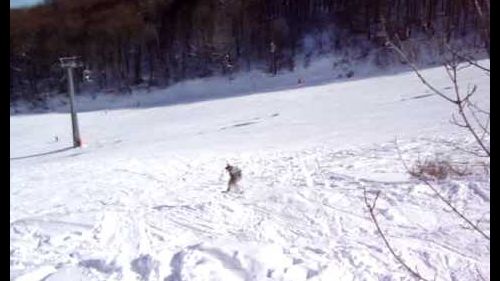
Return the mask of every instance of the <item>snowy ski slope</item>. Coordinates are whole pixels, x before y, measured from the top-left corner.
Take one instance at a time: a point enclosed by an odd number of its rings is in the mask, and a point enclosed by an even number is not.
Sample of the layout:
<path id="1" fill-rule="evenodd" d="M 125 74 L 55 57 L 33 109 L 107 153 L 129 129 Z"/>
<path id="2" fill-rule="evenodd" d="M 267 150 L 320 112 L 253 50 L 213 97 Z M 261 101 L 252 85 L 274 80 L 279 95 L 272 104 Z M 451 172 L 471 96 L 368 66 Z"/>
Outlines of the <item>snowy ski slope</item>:
<path id="1" fill-rule="evenodd" d="M 489 233 L 489 176 L 482 171 L 477 158 L 458 150 L 455 146 L 474 147 L 467 133 L 449 123 L 453 107 L 427 90 L 411 72 L 359 80 L 303 86 L 257 94 L 188 103 L 84 112 L 78 115 L 84 148 L 72 149 L 69 114 L 55 113 L 12 116 L 10 134 L 10 178 L 11 280 L 246 280 L 414 280 L 389 253 L 371 221 L 363 201 L 363 187 L 372 195 L 381 190 L 376 213 L 382 229 L 403 259 L 423 276 L 431 280 L 479 280 L 479 274 L 489 277 L 489 242 L 467 228 L 425 185 L 409 177 L 400 161 L 393 141 L 396 137 L 405 159 L 411 163 L 419 157 L 439 154 L 456 162 L 468 162 L 472 175 L 439 181 L 436 185 L 451 202 Z M 489 108 L 489 77 L 473 67 L 460 72 L 464 89 L 470 83 L 478 84 L 477 101 Z M 221 193 L 226 187 L 227 177 L 223 170 L 227 162 L 240 166 L 244 176 L 241 192 Z M 441 67 L 422 71 L 438 88 L 451 94 L 446 74 Z M 149 96 L 135 97 L 147 105 Z"/>

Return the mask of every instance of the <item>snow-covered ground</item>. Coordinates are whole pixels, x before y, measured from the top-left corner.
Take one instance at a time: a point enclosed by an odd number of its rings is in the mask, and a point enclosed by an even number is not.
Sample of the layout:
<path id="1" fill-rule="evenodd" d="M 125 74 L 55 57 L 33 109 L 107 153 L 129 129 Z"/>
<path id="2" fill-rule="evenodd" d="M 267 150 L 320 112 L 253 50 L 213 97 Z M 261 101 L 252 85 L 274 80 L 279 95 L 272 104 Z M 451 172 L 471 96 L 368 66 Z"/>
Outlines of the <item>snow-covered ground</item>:
<path id="1" fill-rule="evenodd" d="M 429 280 L 475 280 L 489 276 L 489 241 L 469 229 L 423 183 L 409 177 L 399 159 L 394 141 L 396 137 L 404 158 L 411 164 L 418 158 L 439 155 L 454 163 L 467 163 L 471 175 L 442 180 L 435 185 L 457 207 L 489 234 L 489 204 L 490 182 L 478 158 L 455 147 L 473 147 L 473 142 L 465 131 L 449 123 L 454 107 L 428 91 L 411 72 L 334 83 L 323 81 L 258 94 L 259 80 L 247 77 L 219 81 L 233 86 L 218 86 L 221 91 L 236 90 L 239 79 L 253 79 L 253 94 L 226 98 L 162 106 L 167 100 L 194 101 L 182 98 L 183 88 L 130 97 L 124 103 L 139 103 L 138 107 L 84 112 L 78 115 L 84 148 L 71 149 L 70 119 L 66 112 L 11 116 L 10 142 L 11 166 L 10 171 L 11 279 L 18 280 L 330 280 L 414 280 L 389 253 L 370 218 L 363 199 L 363 189 L 367 189 L 370 196 L 381 190 L 375 213 L 389 241 L 406 262 Z M 478 84 L 477 101 L 489 109 L 489 77 L 476 68 L 466 68 L 460 74 L 463 89 L 470 83 Z M 242 168 L 244 177 L 240 192 L 223 193 L 228 179 L 223 169 L 228 162 Z M 438 89 L 453 94 L 443 68 L 432 68 L 422 72 Z M 209 84 L 199 83 L 194 94 L 213 91 Z"/>

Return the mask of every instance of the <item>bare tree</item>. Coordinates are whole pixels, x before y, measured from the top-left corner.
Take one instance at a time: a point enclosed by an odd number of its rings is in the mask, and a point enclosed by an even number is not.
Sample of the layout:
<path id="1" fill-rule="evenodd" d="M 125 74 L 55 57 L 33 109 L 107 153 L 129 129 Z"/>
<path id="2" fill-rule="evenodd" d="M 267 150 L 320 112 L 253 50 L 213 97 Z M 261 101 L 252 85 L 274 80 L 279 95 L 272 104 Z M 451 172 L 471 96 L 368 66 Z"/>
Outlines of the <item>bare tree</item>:
<path id="1" fill-rule="evenodd" d="M 444 67 L 452 85 L 454 96 L 449 96 L 439 90 L 426 79 L 420 72 L 416 65 L 410 60 L 405 52 L 389 38 L 385 24 L 385 20 L 382 16 L 381 20 L 383 31 L 386 38 L 386 46 L 390 47 L 398 53 L 401 57 L 412 69 L 423 84 L 435 94 L 456 106 L 458 118 L 452 115 L 452 123 L 467 130 L 471 134 L 481 150 L 482 154 L 473 154 L 483 157 L 490 157 L 490 149 L 486 139 L 490 134 L 490 114 L 489 110 L 485 110 L 471 101 L 471 97 L 476 93 L 477 86 L 468 87 L 465 96 L 459 86 L 458 77 L 457 73 L 462 69 L 471 66 L 483 70 L 488 76 L 491 70 L 477 63 L 473 58 L 463 55 L 459 52 L 452 49 L 448 46 L 448 50 L 451 57 L 445 62 Z M 426 280 L 417 272 L 407 265 L 403 259 L 397 255 L 385 236 L 380 227 L 374 213 L 376 201 L 380 194 L 380 190 L 371 204 L 367 201 L 366 188 L 364 188 L 364 194 L 365 204 L 369 211 L 372 221 L 375 225 L 386 246 L 398 262 L 414 277 L 421 280 Z M 430 180 L 423 177 L 416 177 L 432 190 L 437 197 L 451 209 L 453 213 L 463 221 L 473 230 L 489 241 L 491 237 L 479 228 L 479 223 L 474 223 L 461 212 L 434 187 Z M 400 158 L 407 172 L 411 174 L 410 170 L 402 157 L 401 152 L 396 142 L 396 147 Z M 477 275 L 480 280 L 485 280 L 480 271 L 476 267 Z M 485 44 L 489 53 L 489 39 Z M 478 0 L 471 0 L 475 1 L 478 12 L 482 12 L 477 7 Z M 395 38 L 399 41 L 397 34 Z"/>
<path id="2" fill-rule="evenodd" d="M 481 108 L 472 102 L 471 98 L 475 93 L 477 89 L 477 85 L 468 88 L 464 96 L 459 86 L 458 79 L 458 71 L 469 66 L 474 66 L 479 67 L 478 63 L 461 65 L 459 58 L 456 52 L 450 52 L 451 58 L 445 62 L 444 67 L 451 82 L 455 97 L 450 97 L 435 87 L 424 78 L 417 67 L 399 47 L 388 38 L 386 45 L 390 47 L 398 53 L 412 69 L 424 85 L 437 95 L 456 106 L 459 119 L 452 115 L 452 123 L 469 131 L 474 138 L 476 142 L 484 153 L 482 156 L 490 157 L 490 153 L 489 144 L 486 143 L 485 137 L 490 135 L 490 112 Z M 486 71 L 486 68 L 480 67 L 482 69 Z M 483 118 L 478 117 L 481 114 Z"/>

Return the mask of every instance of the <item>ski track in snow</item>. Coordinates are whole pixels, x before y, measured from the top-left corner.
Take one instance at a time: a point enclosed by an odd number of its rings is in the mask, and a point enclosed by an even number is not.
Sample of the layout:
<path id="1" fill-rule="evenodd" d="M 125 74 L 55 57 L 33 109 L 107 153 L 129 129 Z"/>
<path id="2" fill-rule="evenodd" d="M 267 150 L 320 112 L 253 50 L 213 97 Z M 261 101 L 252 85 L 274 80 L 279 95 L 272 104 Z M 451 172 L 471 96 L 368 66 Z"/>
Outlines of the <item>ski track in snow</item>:
<path id="1" fill-rule="evenodd" d="M 155 146 L 157 133 L 128 145 L 127 133 L 122 123 L 100 141 L 91 142 L 84 148 L 11 161 L 11 280 L 161 280 L 166 281 L 201 280 L 414 280 L 391 256 L 371 221 L 363 201 L 363 188 L 367 189 L 370 196 L 381 190 L 376 209 L 377 219 L 390 242 L 407 263 L 431 280 L 476 280 L 478 267 L 484 276 L 489 276 L 489 242 L 470 230 L 422 183 L 409 177 L 402 166 L 394 143 L 387 140 L 349 146 L 320 145 L 315 141 L 313 145 L 237 152 L 224 150 L 194 154 L 161 152 L 166 146 Z M 458 208 L 489 233 L 489 176 L 482 173 L 480 164 L 469 166 L 474 174 L 436 182 L 437 188 Z M 470 155 L 456 151 L 454 145 L 470 143 L 470 139 L 460 135 L 428 136 L 417 134 L 397 140 L 405 159 L 409 160 L 438 152 L 455 157 L 454 161 L 470 161 Z M 263 122 L 279 122 L 280 112 L 261 119 L 244 118 L 228 120 L 227 124 L 211 123 L 229 143 L 235 139 L 225 131 L 246 130 Z M 227 180 L 223 169 L 227 161 L 242 168 L 244 177 L 240 191 L 223 193 Z M 28 149 L 21 150 L 26 132 L 11 131 L 11 154 L 22 152 L 27 156 L 37 150 L 36 145 L 27 145 Z M 22 123 L 24 117 L 12 117 L 11 121 Z M 192 141 L 179 137 L 178 144 Z M 134 111 L 124 111 L 123 115 L 135 115 Z M 29 120 L 29 126 L 40 126 Z M 119 118 L 112 113 L 107 118 Z M 13 140 L 21 141 L 12 147 Z"/>

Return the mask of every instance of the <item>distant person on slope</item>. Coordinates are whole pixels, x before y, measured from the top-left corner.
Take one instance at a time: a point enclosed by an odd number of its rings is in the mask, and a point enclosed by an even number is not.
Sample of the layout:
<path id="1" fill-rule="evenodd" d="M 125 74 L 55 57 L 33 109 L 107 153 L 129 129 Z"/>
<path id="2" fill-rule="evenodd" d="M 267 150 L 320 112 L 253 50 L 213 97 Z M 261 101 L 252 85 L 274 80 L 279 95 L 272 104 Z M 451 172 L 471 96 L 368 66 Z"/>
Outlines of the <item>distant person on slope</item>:
<path id="1" fill-rule="evenodd" d="M 228 172 L 230 177 L 228 183 L 228 187 L 226 191 L 223 192 L 228 192 L 233 188 L 234 188 L 239 185 L 238 184 L 242 177 L 242 173 L 240 169 L 238 167 L 227 164 L 227 165 L 225 168 L 227 172 Z"/>

